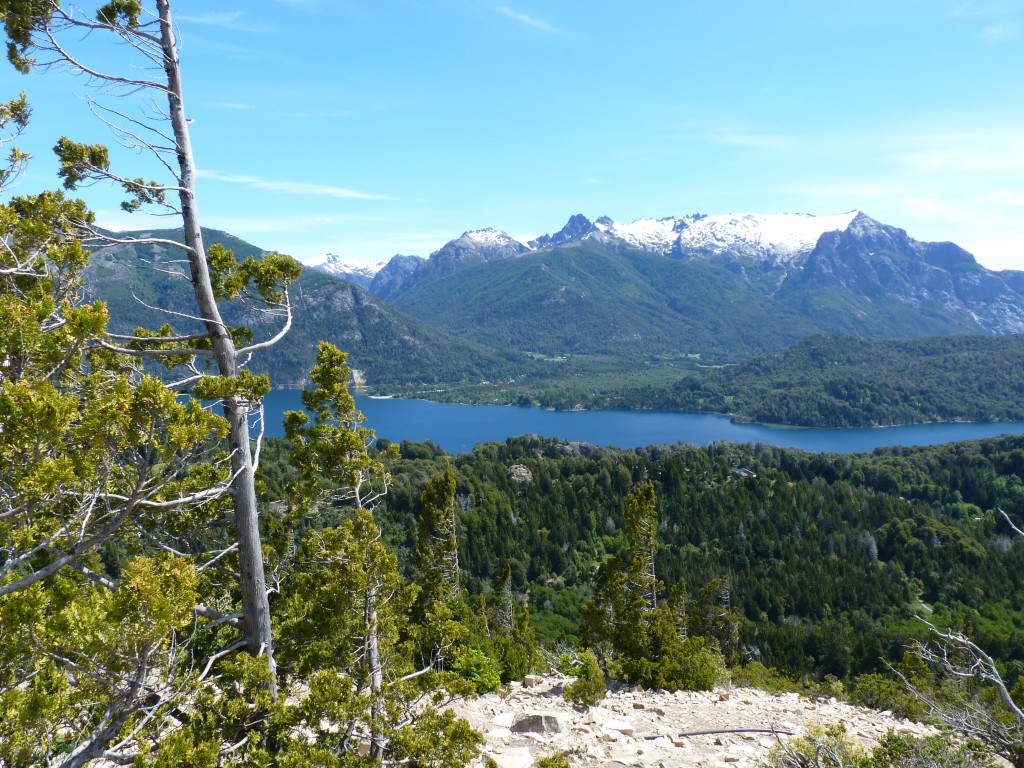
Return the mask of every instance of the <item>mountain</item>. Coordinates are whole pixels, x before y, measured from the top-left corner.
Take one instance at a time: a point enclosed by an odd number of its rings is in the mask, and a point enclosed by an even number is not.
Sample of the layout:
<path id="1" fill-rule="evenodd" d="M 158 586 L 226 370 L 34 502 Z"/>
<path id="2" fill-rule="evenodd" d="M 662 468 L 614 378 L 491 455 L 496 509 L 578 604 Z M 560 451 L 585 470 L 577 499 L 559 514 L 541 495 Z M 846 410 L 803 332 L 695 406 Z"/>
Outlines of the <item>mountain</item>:
<path id="1" fill-rule="evenodd" d="M 322 261 L 308 264 L 308 267 L 330 274 L 360 286 L 364 289 L 368 288 L 376 274 L 384 267 L 384 263 L 371 264 L 364 262 L 346 260 L 339 256 L 328 253 Z"/>
<path id="2" fill-rule="evenodd" d="M 720 361 L 780 350 L 809 334 L 822 333 L 877 338 L 909 338 L 943 334 L 1024 333 L 1024 272 L 987 270 L 955 243 L 923 243 L 858 211 L 830 216 L 795 214 L 667 217 L 619 224 L 605 217 L 592 221 L 576 213 L 559 232 L 530 240 L 528 252 L 506 234 L 487 229 L 488 237 L 467 233 L 420 263 L 385 298 L 415 317 L 485 344 L 550 355 L 583 354 L 642 359 L 652 356 L 703 354 Z"/>
<path id="3" fill-rule="evenodd" d="M 410 288 L 392 301 L 404 312 L 456 334 L 495 348 L 508 348 L 551 356 L 590 355 L 630 367 L 654 357 L 709 353 L 713 358 L 736 359 L 782 348 L 817 330 L 817 326 L 769 297 L 753 292 L 742 276 L 722 266 L 705 261 L 683 262 L 653 253 L 615 248 L 587 239 L 572 246 L 473 265 Z"/>
<path id="4" fill-rule="evenodd" d="M 413 256 L 397 255 L 379 270 L 367 287 L 371 292 L 380 297 L 391 300 L 416 286 L 441 276 L 448 275 L 472 265 L 513 257 L 529 252 L 529 248 L 505 233 L 491 228 L 464 232 L 459 238 L 450 241 L 425 259 Z"/>
<path id="5" fill-rule="evenodd" d="M 349 364 L 360 371 L 368 386 L 389 388 L 445 384 L 507 378 L 530 367 L 526 361 L 502 355 L 429 326 L 401 312 L 356 285 L 322 271 L 306 269 L 292 290 L 293 326 L 283 341 L 253 361 L 254 370 L 269 373 L 276 386 L 303 385 L 314 361 L 317 341 L 326 339 L 350 354 Z M 179 253 L 165 246 L 115 245 L 95 250 L 87 275 L 88 296 L 106 300 L 111 314 L 111 331 L 130 332 L 137 326 L 158 327 L 168 321 L 180 331 L 189 332 L 190 324 L 161 310 L 190 313 L 192 297 Z M 229 324 L 250 326 L 258 339 L 271 336 L 279 326 L 236 302 L 227 304 L 225 319 Z M 203 230 L 206 244 L 222 243 L 240 258 L 262 256 L 264 250 L 218 230 Z M 181 241 L 181 229 L 164 231 L 118 233 L 121 239 L 152 236 Z"/>

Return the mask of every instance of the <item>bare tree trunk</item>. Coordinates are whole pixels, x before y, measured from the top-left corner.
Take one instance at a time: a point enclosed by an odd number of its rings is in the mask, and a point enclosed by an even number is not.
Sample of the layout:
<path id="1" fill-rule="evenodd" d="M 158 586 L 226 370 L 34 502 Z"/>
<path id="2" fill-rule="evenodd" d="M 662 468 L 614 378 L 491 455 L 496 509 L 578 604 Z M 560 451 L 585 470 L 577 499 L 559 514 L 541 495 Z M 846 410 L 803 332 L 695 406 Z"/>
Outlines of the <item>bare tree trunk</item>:
<path id="1" fill-rule="evenodd" d="M 265 655 L 271 674 L 271 691 L 276 696 L 277 689 L 269 606 L 259 528 L 254 471 L 249 433 L 247 404 L 235 396 L 224 401 L 225 415 L 229 423 L 229 447 L 231 454 L 233 504 L 239 556 L 243 630 L 247 651 L 254 656 Z M 195 197 L 195 166 L 183 101 L 180 65 L 171 17 L 169 0 L 157 0 L 168 93 L 168 105 L 180 170 L 180 197 L 185 242 L 188 247 L 191 278 L 199 310 L 211 339 L 217 365 L 221 376 L 235 377 L 238 371 L 235 345 L 221 317 L 211 282 Z"/>
<path id="2" fill-rule="evenodd" d="M 379 645 L 378 615 L 376 601 L 378 587 L 375 585 L 368 589 L 366 599 L 366 615 L 368 663 L 370 667 L 371 703 L 371 757 L 380 760 L 384 758 L 385 740 L 380 724 L 384 715 L 383 685 L 382 670 Z"/>

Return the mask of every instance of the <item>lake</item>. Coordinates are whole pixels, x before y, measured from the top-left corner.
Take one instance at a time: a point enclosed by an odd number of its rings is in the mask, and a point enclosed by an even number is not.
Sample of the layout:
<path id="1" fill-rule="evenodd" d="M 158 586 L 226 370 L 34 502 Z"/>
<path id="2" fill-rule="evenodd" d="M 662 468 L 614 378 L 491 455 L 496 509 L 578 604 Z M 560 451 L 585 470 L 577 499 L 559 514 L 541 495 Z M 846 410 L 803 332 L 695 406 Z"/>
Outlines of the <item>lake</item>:
<path id="1" fill-rule="evenodd" d="M 844 429 L 776 427 L 733 423 L 728 417 L 704 414 L 640 411 L 598 411 L 564 412 L 511 406 L 463 405 L 414 400 L 356 397 L 357 406 L 366 417 L 366 426 L 375 430 L 377 437 L 397 442 L 402 440 L 431 441 L 453 454 L 469 451 L 479 442 L 502 442 L 510 436 L 532 434 L 622 448 L 681 442 L 704 446 L 714 441 L 760 443 L 815 452 L 862 453 L 884 446 L 937 444 L 1024 432 L 1024 422 L 928 424 L 882 428 Z M 273 390 L 265 399 L 266 434 L 281 437 L 283 411 L 301 409 L 299 390 Z"/>

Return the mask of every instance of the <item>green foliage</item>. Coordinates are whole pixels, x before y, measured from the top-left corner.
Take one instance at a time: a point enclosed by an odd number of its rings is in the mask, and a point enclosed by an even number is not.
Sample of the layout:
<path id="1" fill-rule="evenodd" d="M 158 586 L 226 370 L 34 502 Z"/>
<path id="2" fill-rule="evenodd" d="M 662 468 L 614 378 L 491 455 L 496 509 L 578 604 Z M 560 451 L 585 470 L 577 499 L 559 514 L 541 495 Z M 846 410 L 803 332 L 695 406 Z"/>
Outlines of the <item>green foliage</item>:
<path id="1" fill-rule="evenodd" d="M 436 392 L 438 383 L 479 386 L 482 381 L 497 382 L 529 374 L 533 366 L 522 356 L 496 352 L 432 327 L 389 306 L 357 286 L 320 271 L 307 268 L 296 278 L 287 265 L 270 267 L 279 257 L 222 231 L 203 229 L 204 242 L 217 267 L 213 276 L 226 296 L 243 279 L 250 279 L 248 291 L 257 297 L 267 274 L 293 284 L 292 327 L 271 355 L 257 355 L 252 362 L 252 371 L 270 375 L 276 386 L 305 386 L 307 372 L 315 365 L 318 343 L 324 339 L 347 351 L 350 365 L 360 371 L 368 387 L 379 392 Z M 193 315 L 187 283 L 165 272 L 175 270 L 173 251 L 166 245 L 123 244 L 110 246 L 98 253 L 89 275 L 96 292 L 110 307 L 113 332 L 129 333 L 138 325 L 157 328 L 167 320 L 163 314 L 140 305 L 134 295 L 149 305 Z M 279 317 L 254 316 L 238 294 L 237 298 L 223 301 L 222 312 L 229 327 L 248 326 L 258 342 L 277 332 Z M 181 242 L 181 229 L 121 233 L 121 238 L 148 236 Z M 203 327 L 180 320 L 182 334 L 200 333 Z M 272 301 L 283 282 L 278 279 L 277 286 L 267 285 L 266 297 Z"/>
<path id="2" fill-rule="evenodd" d="M 606 687 L 604 674 L 592 650 L 585 650 L 581 654 L 569 673 L 575 675 L 577 679 L 573 682 L 563 686 L 563 696 L 565 700 L 579 707 L 595 706 L 605 696 Z"/>
<path id="3" fill-rule="evenodd" d="M 974 741 L 960 742 L 943 735 L 918 738 L 889 731 L 881 740 L 879 746 L 869 753 L 846 735 L 845 727 L 839 724 L 810 729 L 807 736 L 788 740 L 773 749 L 765 765 L 769 768 L 992 768 L 995 764 L 980 744 Z"/>
<path id="4" fill-rule="evenodd" d="M 852 703 L 880 711 L 887 710 L 899 717 L 919 721 L 923 719 L 927 713 L 927 708 L 920 699 L 908 690 L 906 684 L 901 680 L 889 676 L 873 673 L 856 677 L 846 689 L 848 700 Z"/>
<path id="5" fill-rule="evenodd" d="M 501 681 L 505 683 L 516 680 L 520 680 L 528 674 L 536 670 L 539 662 L 538 642 L 531 620 L 531 615 L 528 606 L 524 606 L 523 610 L 519 612 L 511 629 L 507 629 L 499 625 L 493 630 L 490 642 L 493 653 L 499 662 L 501 669 Z"/>
<path id="6" fill-rule="evenodd" d="M 571 768 L 571 764 L 565 754 L 556 754 L 541 759 L 536 763 L 536 768 Z"/>
<path id="7" fill-rule="evenodd" d="M 766 667 L 760 662 L 755 661 L 731 669 L 730 674 L 733 684 L 737 686 L 757 688 L 773 694 L 799 691 L 799 685 L 774 669 Z"/>
<path id="8" fill-rule="evenodd" d="M 779 354 L 761 357 L 734 366 L 711 370 L 683 379 L 661 398 L 652 393 L 649 405 L 687 410 L 729 413 L 741 419 L 766 423 L 828 427 L 876 426 L 943 421 L 1006 421 L 1024 418 L 1021 382 L 1024 375 L 1024 336 L 948 336 L 907 341 L 882 341 L 817 335 L 806 339 Z"/>
<path id="9" fill-rule="evenodd" d="M 497 692 L 501 685 L 501 668 L 499 662 L 478 649 L 464 646 L 457 649 L 451 665 L 453 671 L 461 677 L 473 683 L 477 694 L 492 693 Z"/>
<path id="10" fill-rule="evenodd" d="M 882 738 L 878 747 L 873 751 L 867 764 L 871 768 L 992 768 L 996 765 L 981 744 L 972 740 L 964 742 L 955 741 L 947 736 L 931 736 L 923 738 L 915 738 L 890 731 Z"/>

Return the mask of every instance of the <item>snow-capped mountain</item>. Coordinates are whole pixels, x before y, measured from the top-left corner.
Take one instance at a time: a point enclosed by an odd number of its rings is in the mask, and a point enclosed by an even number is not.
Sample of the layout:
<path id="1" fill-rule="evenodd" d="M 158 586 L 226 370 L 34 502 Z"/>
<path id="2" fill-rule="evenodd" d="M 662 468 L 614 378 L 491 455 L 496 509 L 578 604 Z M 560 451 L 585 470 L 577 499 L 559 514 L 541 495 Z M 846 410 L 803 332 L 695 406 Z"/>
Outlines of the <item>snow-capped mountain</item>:
<path id="1" fill-rule="evenodd" d="M 472 264 L 513 257 L 530 252 L 529 248 L 506 233 L 492 228 L 464 232 L 459 238 L 450 241 L 425 259 L 416 256 L 396 255 L 379 270 L 367 287 L 371 292 L 382 298 L 391 298 L 424 279 L 452 273 Z"/>
<path id="2" fill-rule="evenodd" d="M 443 272 L 445 268 L 476 261 L 488 261 L 520 255 L 529 251 L 528 247 L 504 232 L 493 228 L 483 229 L 464 232 L 460 237 L 447 243 L 441 248 L 431 254 L 428 260 Z"/>
<path id="3" fill-rule="evenodd" d="M 329 253 L 320 261 L 308 265 L 313 268 L 342 278 L 367 289 L 374 278 L 385 266 L 384 262 L 373 264 L 360 261 L 347 260 L 340 256 Z"/>
<path id="4" fill-rule="evenodd" d="M 545 235 L 530 242 L 531 247 L 542 249 L 593 239 L 618 241 L 633 248 L 670 255 L 715 257 L 725 255 L 732 259 L 740 258 L 768 262 L 774 266 L 791 264 L 807 257 L 823 233 L 846 229 L 860 212 L 852 212 L 827 216 L 814 216 L 807 214 L 736 214 L 711 216 L 695 215 L 654 219 L 639 219 L 623 225 L 603 216 L 592 223 L 580 214 L 571 217 L 567 225 L 555 235 Z"/>

